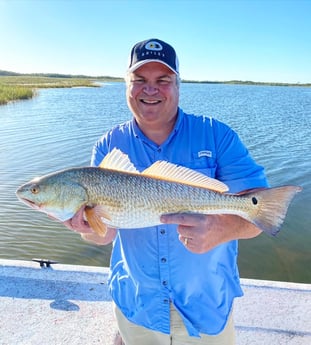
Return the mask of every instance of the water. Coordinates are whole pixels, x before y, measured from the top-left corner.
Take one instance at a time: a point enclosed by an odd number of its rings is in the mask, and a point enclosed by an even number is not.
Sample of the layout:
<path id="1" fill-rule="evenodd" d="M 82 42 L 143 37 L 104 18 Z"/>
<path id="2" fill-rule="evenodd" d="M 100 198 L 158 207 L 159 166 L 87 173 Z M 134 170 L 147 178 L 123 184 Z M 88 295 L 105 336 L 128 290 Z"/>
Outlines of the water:
<path id="1" fill-rule="evenodd" d="M 58 223 L 51 220 L 44 214 L 34 211 L 17 200 L 14 192 L 18 186 L 34 177 L 53 171 L 74 166 L 88 165 L 93 144 L 110 127 L 131 117 L 124 96 L 125 88 L 123 83 L 104 84 L 101 88 L 48 89 L 38 91 L 38 95 L 31 100 L 12 103 L 0 108 L 0 258 L 29 260 L 35 257 L 49 258 L 67 264 L 74 264 L 108 266 L 111 248 L 89 244 L 80 239 L 79 235 L 68 230 Z M 303 192 L 296 196 L 290 208 L 281 232 L 276 239 L 263 234 L 255 239 L 240 241 L 239 265 L 241 277 L 311 283 L 311 227 L 310 208 L 311 202 L 311 130 L 311 88 L 192 84 L 182 84 L 180 103 L 185 112 L 210 115 L 228 124 L 236 130 L 258 163 L 264 165 L 271 185 L 294 184 L 303 186 Z"/>

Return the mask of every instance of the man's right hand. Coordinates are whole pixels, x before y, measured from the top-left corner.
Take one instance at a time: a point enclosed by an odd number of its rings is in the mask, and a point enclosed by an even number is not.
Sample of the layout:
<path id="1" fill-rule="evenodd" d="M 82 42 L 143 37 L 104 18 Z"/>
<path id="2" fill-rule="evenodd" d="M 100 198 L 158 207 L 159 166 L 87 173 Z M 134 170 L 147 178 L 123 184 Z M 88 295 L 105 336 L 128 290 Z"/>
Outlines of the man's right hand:
<path id="1" fill-rule="evenodd" d="M 92 242 L 99 245 L 106 245 L 112 242 L 116 236 L 117 232 L 117 229 L 109 227 L 107 227 L 107 231 L 105 236 L 101 236 L 94 232 L 87 222 L 84 217 L 84 207 L 82 207 L 72 218 L 62 223 L 65 226 L 71 230 L 80 233 L 82 238 L 87 241 Z"/>
<path id="2" fill-rule="evenodd" d="M 117 229 L 115 228 L 111 228 L 107 227 L 107 234 L 106 232 L 105 236 L 101 236 L 95 233 L 96 232 L 90 233 L 81 233 L 81 237 L 86 241 L 94 243 L 98 245 L 106 245 L 112 242 L 116 236 L 117 232 Z"/>

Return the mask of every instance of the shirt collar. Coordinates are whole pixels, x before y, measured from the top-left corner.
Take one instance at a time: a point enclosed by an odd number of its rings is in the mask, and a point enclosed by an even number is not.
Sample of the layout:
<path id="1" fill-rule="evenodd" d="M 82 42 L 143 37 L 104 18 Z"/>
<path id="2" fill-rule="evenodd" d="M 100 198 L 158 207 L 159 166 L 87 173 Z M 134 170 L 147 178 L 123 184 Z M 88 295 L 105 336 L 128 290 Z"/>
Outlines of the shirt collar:
<path id="1" fill-rule="evenodd" d="M 184 113 L 182 109 L 180 108 L 178 108 L 177 114 L 177 118 L 176 122 L 172 131 L 165 142 L 164 141 L 163 145 L 171 140 L 172 137 L 178 132 L 180 128 L 184 117 Z M 141 140 L 149 144 L 151 143 L 155 144 L 147 137 L 146 137 L 139 127 L 134 117 L 131 122 L 132 122 L 132 126 L 133 132 L 136 138 Z"/>

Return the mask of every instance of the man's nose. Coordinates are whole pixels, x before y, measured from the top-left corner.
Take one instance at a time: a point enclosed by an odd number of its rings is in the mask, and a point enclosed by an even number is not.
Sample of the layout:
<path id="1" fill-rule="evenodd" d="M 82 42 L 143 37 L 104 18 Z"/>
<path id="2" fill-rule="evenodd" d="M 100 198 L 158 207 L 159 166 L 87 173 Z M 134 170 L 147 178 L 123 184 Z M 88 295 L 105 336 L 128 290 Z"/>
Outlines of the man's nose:
<path id="1" fill-rule="evenodd" d="M 157 89 L 156 85 L 149 83 L 145 85 L 143 89 L 144 92 L 149 95 L 153 95 L 157 93 L 158 91 L 158 87 Z"/>

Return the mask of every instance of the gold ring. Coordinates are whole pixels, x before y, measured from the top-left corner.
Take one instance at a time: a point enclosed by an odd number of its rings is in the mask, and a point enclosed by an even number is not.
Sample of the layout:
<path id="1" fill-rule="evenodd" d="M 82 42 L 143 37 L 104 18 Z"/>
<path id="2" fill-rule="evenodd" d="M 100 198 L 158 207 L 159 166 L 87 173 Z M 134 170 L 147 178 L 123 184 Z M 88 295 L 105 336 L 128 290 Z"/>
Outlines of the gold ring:
<path id="1" fill-rule="evenodd" d="M 188 243 L 188 239 L 187 236 L 184 240 L 184 244 L 187 248 Z"/>

